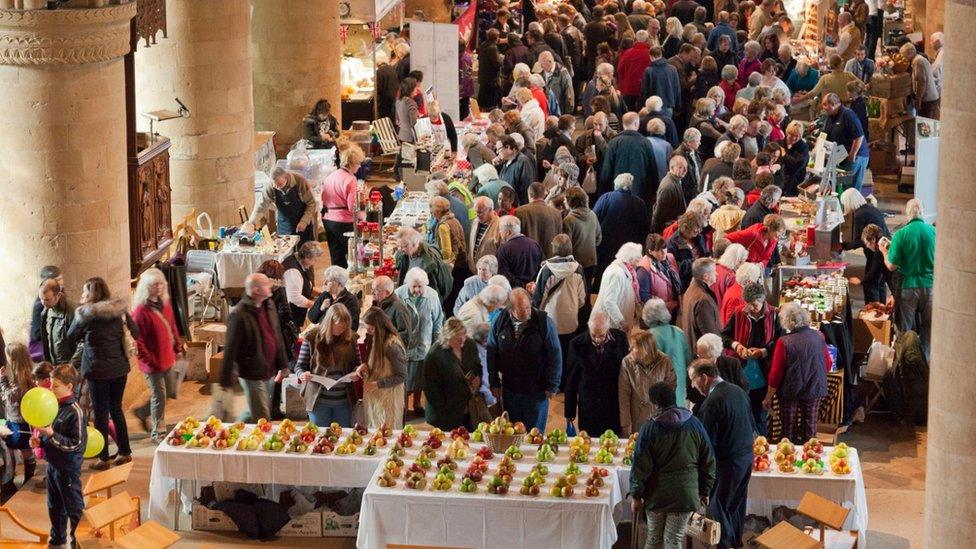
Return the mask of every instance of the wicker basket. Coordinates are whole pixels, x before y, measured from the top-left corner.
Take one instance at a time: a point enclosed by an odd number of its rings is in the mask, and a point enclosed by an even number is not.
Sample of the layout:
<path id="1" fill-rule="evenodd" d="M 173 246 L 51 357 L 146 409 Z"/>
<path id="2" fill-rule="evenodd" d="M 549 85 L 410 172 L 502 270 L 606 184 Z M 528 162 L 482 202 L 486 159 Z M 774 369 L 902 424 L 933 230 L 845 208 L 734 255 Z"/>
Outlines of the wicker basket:
<path id="1" fill-rule="evenodd" d="M 503 453 L 512 445 L 519 447 L 524 438 L 525 434 L 511 434 L 513 435 L 483 433 L 484 441 L 494 453 Z M 503 411 L 501 416 L 508 420 L 508 413 Z"/>

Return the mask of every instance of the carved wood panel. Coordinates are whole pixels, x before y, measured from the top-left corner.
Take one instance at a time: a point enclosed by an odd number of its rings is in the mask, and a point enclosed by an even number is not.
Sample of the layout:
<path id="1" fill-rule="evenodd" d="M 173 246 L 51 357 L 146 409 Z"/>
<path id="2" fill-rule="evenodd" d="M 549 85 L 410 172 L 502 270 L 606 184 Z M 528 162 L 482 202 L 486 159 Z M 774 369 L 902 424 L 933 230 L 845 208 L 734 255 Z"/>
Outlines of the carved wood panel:
<path id="1" fill-rule="evenodd" d="M 162 138 L 139 153 L 136 159 L 130 159 L 130 181 L 134 182 L 130 185 L 129 200 L 130 248 L 132 277 L 136 275 L 155 261 L 163 254 L 172 241 L 171 191 L 168 148 L 170 143 L 168 139 Z"/>

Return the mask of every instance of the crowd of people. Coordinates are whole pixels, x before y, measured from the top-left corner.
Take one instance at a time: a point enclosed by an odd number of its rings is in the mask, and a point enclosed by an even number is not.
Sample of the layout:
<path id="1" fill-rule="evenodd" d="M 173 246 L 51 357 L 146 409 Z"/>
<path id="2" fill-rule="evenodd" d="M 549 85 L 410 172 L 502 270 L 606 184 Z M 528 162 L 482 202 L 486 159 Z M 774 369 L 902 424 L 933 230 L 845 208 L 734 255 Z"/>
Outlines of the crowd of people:
<path id="1" fill-rule="evenodd" d="M 256 226 L 274 205 L 278 233 L 301 235 L 300 247 L 285 262 L 267 261 L 246 278 L 243 298 L 230 310 L 219 385 L 243 387 L 246 405 L 241 421 L 276 417 L 283 378 L 297 373 L 306 410 L 314 423 L 400 427 L 414 417 L 447 431 L 502 412 L 530 427 L 547 428 L 552 400 L 562 393 L 565 422 L 587 432 L 639 433 L 632 478 L 634 510 L 648 514 L 648 547 L 680 547 L 689 514 L 703 506 L 722 524 L 721 547 L 740 547 L 754 435 L 765 433 L 773 398 L 778 400 L 784 435 L 797 443 L 813 436 L 833 360 L 807 311 L 791 302 L 778 309 L 767 302 L 767 280 L 779 260 L 778 245 L 787 232 L 778 203 L 799 192 L 811 152 L 804 137 L 813 111 L 830 140 L 846 146 L 853 183 L 840 197 L 856 233 L 845 249 L 862 248 L 868 260 L 862 284 L 868 301 L 896 301 L 898 329 L 916 331 L 929 343 L 935 234 L 917 200 L 908 203 L 909 225 L 892 235 L 881 212 L 860 192 L 868 160 L 864 87 L 871 79 L 879 29 L 872 6 L 858 0 L 839 16 L 840 31 L 823 67 L 793 51 L 789 40 L 796 32 L 780 1 L 742 2 L 572 0 L 535 12 L 522 31 L 503 6 L 478 48 L 478 73 L 462 48 L 461 106 L 474 96 L 491 122 L 484 137 L 456 132 L 452 120 L 422 93 L 423 73 L 410 70 L 409 42 L 401 38 L 378 56 L 380 115 L 395 120 L 401 141 L 413 143 L 416 118 L 427 115 L 474 170 L 469 185 L 434 173 L 428 186 L 432 222 L 421 230 L 404 227 L 397 232 L 396 275 L 373 278 L 369 298 L 349 292 L 346 252 L 365 152 L 341 136 L 328 101 L 320 101 L 303 123 L 314 146 L 337 146 L 339 168 L 324 181 L 320 213 L 303 176 L 278 168 L 248 221 Z M 118 448 L 113 457 L 107 444 L 90 467 L 100 471 L 132 460 L 122 403 L 132 359 L 145 376 L 152 397 L 132 412 L 157 444 L 166 436 L 165 400 L 175 397 L 176 365 L 185 352 L 162 271 L 142 272 L 132 300 L 113 296 L 103 278 L 88 278 L 76 303 L 66 295 L 60 268 L 43 268 L 28 341 L 9 341 L 0 355 L 0 383 L 6 419 L 4 497 L 10 497 L 16 455 L 29 482 L 39 457 L 45 458 L 55 546 L 77 523 L 82 449 L 88 420 Z M 900 48 L 912 65 L 914 104 L 922 115 L 937 116 L 942 77 L 941 51 L 932 63 L 910 43 Z M 22 394 L 36 385 L 51 387 L 62 403 L 55 426 L 32 431 L 18 411 Z M 313 234 L 320 214 L 331 262 L 317 281 L 315 271 L 325 251 Z M 346 380 L 326 388 L 319 376 Z M 365 332 L 365 353 L 358 351 L 359 331 Z"/>

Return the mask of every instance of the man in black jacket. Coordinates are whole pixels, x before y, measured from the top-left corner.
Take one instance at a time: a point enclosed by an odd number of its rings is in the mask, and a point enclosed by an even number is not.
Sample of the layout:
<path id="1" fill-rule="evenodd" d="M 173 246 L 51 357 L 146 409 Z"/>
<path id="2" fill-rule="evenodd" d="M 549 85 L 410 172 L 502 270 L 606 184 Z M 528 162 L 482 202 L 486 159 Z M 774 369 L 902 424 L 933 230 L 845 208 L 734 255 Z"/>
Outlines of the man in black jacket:
<path id="1" fill-rule="evenodd" d="M 272 284 L 269 277 L 255 272 L 245 279 L 245 295 L 230 312 L 227 321 L 226 343 L 219 385 L 226 389 L 232 386 L 235 374 L 243 388 L 248 410 L 241 414 L 240 421 L 251 422 L 261 418 L 270 418 L 270 400 L 274 384 L 283 380 L 288 368 L 284 344 L 275 307 L 270 298 L 272 294 Z"/>
<path id="2" fill-rule="evenodd" d="M 478 96 L 479 108 L 487 112 L 499 105 L 501 93 L 500 84 L 501 59 L 498 45 L 499 33 L 498 29 L 488 29 L 486 36 L 487 40 L 478 47 L 478 59 L 479 63 L 478 74 L 479 89 Z"/>
<path id="3" fill-rule="evenodd" d="M 716 479 L 709 501 L 709 515 L 721 523 L 721 539 L 717 547 L 728 548 L 741 547 L 742 528 L 745 517 L 749 483 L 752 467 L 752 445 L 754 438 L 754 425 L 748 394 L 740 387 L 721 378 L 718 369 L 711 361 L 700 359 L 690 364 L 689 371 L 692 385 L 707 397 L 699 407 L 698 415 L 709 436 L 716 459 Z"/>
<path id="4" fill-rule="evenodd" d="M 555 322 L 544 312 L 532 307 L 530 294 L 524 289 L 518 288 L 512 291 L 510 308 L 502 311 L 491 326 L 487 344 L 488 369 L 491 389 L 495 396 L 503 398 L 503 406 L 513 422 L 520 421 L 528 428 L 535 427 L 544 432 L 548 415 L 548 401 L 558 391 L 561 377 L 562 357 Z"/>

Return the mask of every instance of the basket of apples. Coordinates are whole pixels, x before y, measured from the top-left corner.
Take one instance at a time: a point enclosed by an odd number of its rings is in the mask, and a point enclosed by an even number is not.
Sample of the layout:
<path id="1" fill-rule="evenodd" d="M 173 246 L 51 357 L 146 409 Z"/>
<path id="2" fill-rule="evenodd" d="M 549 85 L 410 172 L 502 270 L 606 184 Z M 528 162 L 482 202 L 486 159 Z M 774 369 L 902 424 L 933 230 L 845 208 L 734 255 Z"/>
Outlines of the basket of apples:
<path id="1" fill-rule="evenodd" d="M 503 453 L 511 446 L 520 446 L 526 433 L 525 427 L 521 422 L 513 423 L 509 421 L 509 417 L 507 412 L 503 412 L 500 416 L 496 418 L 489 424 L 487 433 L 482 434 L 488 446 L 496 453 Z"/>

